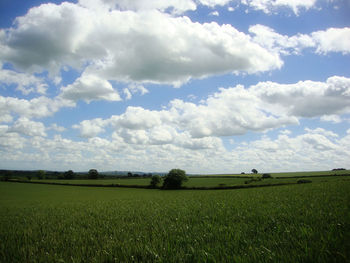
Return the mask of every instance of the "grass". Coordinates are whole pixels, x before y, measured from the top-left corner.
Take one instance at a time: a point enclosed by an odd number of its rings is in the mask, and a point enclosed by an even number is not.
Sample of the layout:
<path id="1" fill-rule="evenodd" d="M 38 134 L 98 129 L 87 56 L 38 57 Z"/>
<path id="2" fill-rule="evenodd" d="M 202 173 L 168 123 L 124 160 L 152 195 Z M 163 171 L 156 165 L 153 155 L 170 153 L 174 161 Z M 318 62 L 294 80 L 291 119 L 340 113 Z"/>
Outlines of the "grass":
<path id="1" fill-rule="evenodd" d="M 268 179 L 259 180 L 258 181 L 259 177 L 242 178 L 230 177 L 192 177 L 182 185 L 185 187 L 226 187 L 242 185 L 264 185 L 269 184 L 292 183 L 296 183 L 301 178 L 284 177 Z M 108 179 L 85 180 L 80 179 L 70 180 L 30 180 L 36 182 L 47 182 L 61 184 L 82 184 L 109 185 L 134 185 L 149 186 L 151 179 L 149 178 L 136 178 L 114 179 Z M 337 180 L 340 178 L 337 176 L 326 176 L 322 175 L 317 177 L 312 177 L 311 181 L 328 181 Z"/>
<path id="2" fill-rule="evenodd" d="M 350 182 L 347 178 L 335 177 L 328 181 L 316 180 L 311 184 L 223 191 L 163 191 L 146 189 L 98 188 L 70 187 L 51 185 L 19 184 L 0 181 L 0 262 L 350 262 Z"/>
<path id="3" fill-rule="evenodd" d="M 269 173 L 274 177 L 299 177 L 318 176 L 322 176 L 339 175 L 350 174 L 350 170 L 340 170 L 338 171 L 318 171 L 298 172 L 289 172 L 273 173 Z M 237 177 L 248 177 L 252 176 L 255 177 L 259 177 L 263 174 L 260 173 L 256 174 L 252 174 L 246 173 L 248 174 L 221 174 L 209 175 L 205 175 L 203 176 L 218 177 L 228 177 L 232 176 Z"/>

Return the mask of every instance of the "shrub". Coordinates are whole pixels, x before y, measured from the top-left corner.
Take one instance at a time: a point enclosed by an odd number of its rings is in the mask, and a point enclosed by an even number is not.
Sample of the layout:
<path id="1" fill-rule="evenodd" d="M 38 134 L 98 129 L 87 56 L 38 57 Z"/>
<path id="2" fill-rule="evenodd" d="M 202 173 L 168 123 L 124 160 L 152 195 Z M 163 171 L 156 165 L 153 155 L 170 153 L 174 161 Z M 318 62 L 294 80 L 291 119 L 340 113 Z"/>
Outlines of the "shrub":
<path id="1" fill-rule="evenodd" d="M 157 188 L 158 183 L 159 185 L 161 181 L 161 177 L 158 175 L 154 175 L 151 177 L 150 186 L 155 188 L 156 186 Z"/>
<path id="2" fill-rule="evenodd" d="M 43 170 L 39 170 L 37 173 L 37 177 L 39 180 L 44 179 L 45 179 L 46 172 Z"/>
<path id="3" fill-rule="evenodd" d="M 270 174 L 266 173 L 265 172 L 262 176 L 262 179 L 272 178 L 272 176 Z"/>
<path id="4" fill-rule="evenodd" d="M 165 176 L 163 184 L 163 188 L 168 189 L 174 189 L 181 188 L 182 183 L 188 180 L 187 176 L 185 171 L 180 169 L 173 169 Z"/>
<path id="5" fill-rule="evenodd" d="M 299 184 L 306 183 L 310 183 L 313 181 L 305 179 L 301 179 L 296 182 Z"/>

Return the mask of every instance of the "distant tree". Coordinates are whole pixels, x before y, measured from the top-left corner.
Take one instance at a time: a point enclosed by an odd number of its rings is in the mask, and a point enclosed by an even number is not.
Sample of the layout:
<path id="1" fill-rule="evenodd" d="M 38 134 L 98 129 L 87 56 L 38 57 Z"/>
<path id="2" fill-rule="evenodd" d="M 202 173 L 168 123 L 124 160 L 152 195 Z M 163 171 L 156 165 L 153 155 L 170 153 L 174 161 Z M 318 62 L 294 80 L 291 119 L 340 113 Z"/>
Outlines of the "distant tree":
<path id="1" fill-rule="evenodd" d="M 155 187 L 160 184 L 161 180 L 161 177 L 158 175 L 153 175 L 151 178 L 150 185 L 151 187 Z"/>
<path id="2" fill-rule="evenodd" d="M 33 178 L 32 177 L 31 175 L 27 175 L 26 177 L 29 181 Z"/>
<path id="3" fill-rule="evenodd" d="M 1 181 L 7 181 L 13 177 L 13 171 L 9 170 L 3 170 L 2 174 Z"/>
<path id="4" fill-rule="evenodd" d="M 128 177 L 132 177 L 134 175 L 130 172 L 128 172 L 127 175 Z"/>
<path id="5" fill-rule="evenodd" d="M 241 172 L 241 174 L 245 174 L 245 172 Z"/>
<path id="6" fill-rule="evenodd" d="M 37 174 L 38 179 L 42 180 L 40 179 L 45 179 L 46 172 L 43 170 L 39 170 L 37 173 Z"/>
<path id="7" fill-rule="evenodd" d="M 259 173 L 258 172 L 256 169 L 252 169 L 251 172 L 255 174 Z"/>
<path id="8" fill-rule="evenodd" d="M 73 179 L 75 175 L 73 171 L 71 170 L 69 170 L 65 172 L 64 175 L 64 179 Z"/>
<path id="9" fill-rule="evenodd" d="M 99 174 L 97 170 L 95 169 L 90 169 L 88 173 L 88 178 L 91 179 L 97 179 Z"/>
<path id="10" fill-rule="evenodd" d="M 163 188 L 168 189 L 173 189 L 180 188 L 183 182 L 187 181 L 188 179 L 184 170 L 178 169 L 173 169 L 169 171 L 169 172 L 164 178 L 163 184 Z"/>

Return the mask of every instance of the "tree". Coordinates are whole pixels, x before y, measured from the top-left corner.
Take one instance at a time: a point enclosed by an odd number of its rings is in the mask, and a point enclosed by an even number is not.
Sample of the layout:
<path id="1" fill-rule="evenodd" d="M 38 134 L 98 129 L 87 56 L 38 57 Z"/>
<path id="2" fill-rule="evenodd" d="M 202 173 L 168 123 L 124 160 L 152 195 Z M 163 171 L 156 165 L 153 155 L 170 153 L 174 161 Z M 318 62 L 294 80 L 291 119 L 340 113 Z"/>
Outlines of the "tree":
<path id="1" fill-rule="evenodd" d="M 256 169 L 252 169 L 251 172 L 255 174 L 259 173 L 258 172 Z"/>
<path id="2" fill-rule="evenodd" d="M 12 178 L 13 174 L 13 171 L 9 170 L 3 170 L 2 175 L 3 175 L 1 179 L 1 181 L 7 181 Z"/>
<path id="3" fill-rule="evenodd" d="M 168 189 L 172 189 L 181 188 L 182 183 L 188 180 L 187 176 L 185 171 L 180 169 L 171 169 L 168 174 L 164 177 L 163 188 Z"/>
<path id="4" fill-rule="evenodd" d="M 42 180 L 40 179 L 45 179 L 45 174 L 47 173 L 43 170 L 39 170 L 37 173 L 37 174 L 38 179 Z"/>
<path id="5" fill-rule="evenodd" d="M 154 188 L 159 184 L 160 184 L 161 180 L 161 177 L 158 175 L 154 175 L 151 177 L 150 186 Z"/>
<path id="6" fill-rule="evenodd" d="M 91 179 L 97 179 L 99 174 L 97 170 L 95 169 L 90 169 L 88 173 L 88 178 Z"/>
<path id="7" fill-rule="evenodd" d="M 64 179 L 73 179 L 75 175 L 73 171 L 71 170 L 69 170 L 65 172 L 64 175 Z"/>

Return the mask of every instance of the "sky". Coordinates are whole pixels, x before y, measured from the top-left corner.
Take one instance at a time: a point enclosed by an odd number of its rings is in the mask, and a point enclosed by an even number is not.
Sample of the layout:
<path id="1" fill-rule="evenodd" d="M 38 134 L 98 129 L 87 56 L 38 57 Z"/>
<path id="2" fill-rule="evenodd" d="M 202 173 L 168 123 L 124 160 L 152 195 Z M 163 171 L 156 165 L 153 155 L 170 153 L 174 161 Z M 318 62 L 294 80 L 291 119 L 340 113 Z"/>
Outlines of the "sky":
<path id="1" fill-rule="evenodd" d="M 249 172 L 254 168 L 261 172 L 329 170 L 342 167 L 349 168 L 350 160 L 350 17 L 350 0 L 79 0 L 73 1 L 1 0 L 0 5 L 0 169 L 31 169 L 86 171 L 93 168 L 103 171 L 128 171 L 165 172 L 178 167 L 189 173 L 232 173 Z"/>

